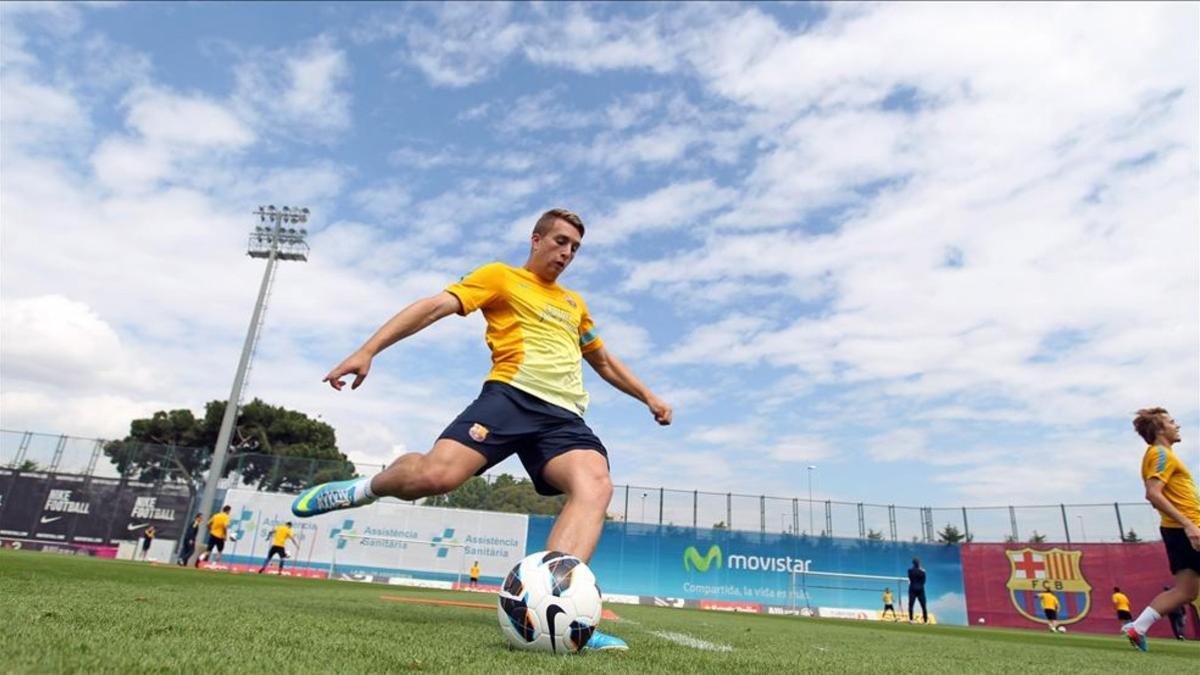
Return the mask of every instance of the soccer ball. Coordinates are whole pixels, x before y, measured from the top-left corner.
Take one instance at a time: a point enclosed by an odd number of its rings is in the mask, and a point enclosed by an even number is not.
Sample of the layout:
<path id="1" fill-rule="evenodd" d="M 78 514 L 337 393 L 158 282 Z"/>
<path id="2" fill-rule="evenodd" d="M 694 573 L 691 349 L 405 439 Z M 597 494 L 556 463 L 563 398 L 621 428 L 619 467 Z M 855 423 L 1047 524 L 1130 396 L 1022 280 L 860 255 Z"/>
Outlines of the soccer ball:
<path id="1" fill-rule="evenodd" d="M 1062 633 L 1066 633 L 1067 631 L 1066 627 L 1061 625 L 1057 627 L 1058 632 Z"/>
<path id="2" fill-rule="evenodd" d="M 236 542 L 237 541 L 239 537 L 237 533 L 238 532 L 230 531 L 228 536 L 230 541 Z"/>
<path id="3" fill-rule="evenodd" d="M 518 649 L 559 653 L 575 653 L 583 648 L 600 622 L 602 604 L 601 593 L 593 573 L 584 562 L 573 556 L 554 551 L 543 551 L 528 556 L 518 563 L 507 576 L 498 597 L 498 622 L 509 644 Z"/>
<path id="4" fill-rule="evenodd" d="M 986 622 L 984 617 L 979 617 L 978 619 L 978 623 L 981 624 L 985 624 L 985 622 Z"/>

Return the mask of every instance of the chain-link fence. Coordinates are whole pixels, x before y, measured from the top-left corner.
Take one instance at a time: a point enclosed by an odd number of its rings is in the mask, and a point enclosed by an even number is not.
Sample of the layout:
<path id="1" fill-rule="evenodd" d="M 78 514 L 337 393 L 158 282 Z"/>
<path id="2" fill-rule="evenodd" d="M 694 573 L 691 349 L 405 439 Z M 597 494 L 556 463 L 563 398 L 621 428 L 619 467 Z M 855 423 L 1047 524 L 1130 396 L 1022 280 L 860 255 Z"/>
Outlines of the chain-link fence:
<path id="1" fill-rule="evenodd" d="M 967 541 L 992 542 L 1066 541 L 1076 543 L 1099 543 L 1158 539 L 1159 516 L 1148 503 L 1071 504 L 976 507 L 937 507 L 813 500 L 803 497 L 780 497 L 628 485 L 616 487 L 609 510 L 610 518 L 639 523 L 804 535 L 936 543 L 957 536 Z M 156 481 L 201 484 L 211 458 L 211 449 L 88 439 L 0 429 L 0 466 L 27 470 Z M 220 487 L 245 487 L 274 492 L 294 492 L 317 482 L 377 473 L 384 465 L 251 453 L 232 452 Z"/>

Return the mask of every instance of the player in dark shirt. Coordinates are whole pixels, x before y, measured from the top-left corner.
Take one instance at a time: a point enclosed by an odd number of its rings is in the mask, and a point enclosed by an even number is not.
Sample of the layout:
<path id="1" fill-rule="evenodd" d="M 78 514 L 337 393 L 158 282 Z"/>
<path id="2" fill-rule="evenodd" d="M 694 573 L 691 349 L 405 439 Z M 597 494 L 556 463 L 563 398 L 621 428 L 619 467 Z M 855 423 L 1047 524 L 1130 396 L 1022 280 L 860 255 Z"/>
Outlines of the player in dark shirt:
<path id="1" fill-rule="evenodd" d="M 926 574 L 925 570 L 921 568 L 919 558 L 913 558 L 912 563 L 913 567 L 908 570 L 909 587 L 908 594 L 908 612 L 910 624 L 913 620 L 914 602 L 919 601 L 922 612 L 922 619 L 924 623 L 928 623 L 928 617 L 926 609 L 926 599 L 925 588 Z"/>

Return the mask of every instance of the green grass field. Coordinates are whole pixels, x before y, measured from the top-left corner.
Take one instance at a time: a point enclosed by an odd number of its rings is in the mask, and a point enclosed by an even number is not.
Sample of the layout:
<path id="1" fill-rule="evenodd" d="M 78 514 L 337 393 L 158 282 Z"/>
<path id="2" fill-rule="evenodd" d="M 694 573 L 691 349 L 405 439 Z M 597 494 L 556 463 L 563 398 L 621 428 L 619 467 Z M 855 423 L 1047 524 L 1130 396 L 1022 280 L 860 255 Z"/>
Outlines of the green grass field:
<path id="1" fill-rule="evenodd" d="M 1200 660 L 1200 644 L 1152 641 L 1150 654 L 1140 654 L 1117 636 L 1111 637 L 942 626 L 915 626 L 610 605 L 622 620 L 606 622 L 603 628 L 630 641 L 630 652 L 561 657 L 508 650 L 492 610 L 384 602 L 384 595 L 492 603 L 492 596 L 354 583 L 208 572 L 119 561 L 67 557 L 0 549 L 0 670 L 7 672 L 357 672 L 422 671 L 464 673 L 587 672 L 765 673 L 769 672 L 882 673 L 900 670 L 917 673 L 1112 672 L 1193 673 Z M 673 643 L 665 634 L 679 634 L 731 648 L 727 651 L 706 651 Z"/>

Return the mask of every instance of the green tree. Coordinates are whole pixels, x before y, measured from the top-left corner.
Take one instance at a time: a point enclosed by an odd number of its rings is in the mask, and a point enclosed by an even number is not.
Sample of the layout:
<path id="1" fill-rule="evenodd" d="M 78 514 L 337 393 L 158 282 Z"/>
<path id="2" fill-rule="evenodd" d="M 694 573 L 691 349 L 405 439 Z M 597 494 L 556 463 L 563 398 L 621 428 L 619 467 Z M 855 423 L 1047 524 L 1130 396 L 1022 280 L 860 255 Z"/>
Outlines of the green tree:
<path id="1" fill-rule="evenodd" d="M 42 468 L 35 460 L 25 459 L 20 464 L 13 467 L 18 471 L 25 472 L 37 472 L 42 470 Z"/>
<path id="2" fill-rule="evenodd" d="M 1130 527 L 1129 532 L 1122 536 L 1122 541 L 1126 543 L 1138 543 L 1142 541 L 1138 534 Z"/>
<path id="3" fill-rule="evenodd" d="M 712 529 L 717 530 L 729 530 L 728 525 L 723 521 L 718 521 L 712 525 Z"/>
<path id="4" fill-rule="evenodd" d="M 1045 543 L 1046 539 L 1046 535 L 1038 533 L 1035 528 L 1029 540 L 1028 539 L 1029 543 L 1040 544 Z"/>
<path id="5" fill-rule="evenodd" d="M 882 541 L 884 538 L 882 532 L 871 529 L 868 529 L 866 536 L 866 539 L 872 541 Z"/>
<path id="6" fill-rule="evenodd" d="M 967 539 L 963 533 L 954 525 L 947 523 L 942 530 L 938 532 L 938 542 L 946 544 L 959 544 Z"/>
<path id="7" fill-rule="evenodd" d="M 227 477 L 236 467 L 244 484 L 271 491 L 295 491 L 313 483 L 353 477 L 354 465 L 337 449 L 335 433 L 330 425 L 303 414 L 254 399 L 239 411 L 223 474 Z M 150 417 L 131 420 L 129 434 L 123 439 L 106 443 L 103 451 L 121 473 L 143 481 L 175 480 L 184 483 L 194 496 L 208 471 L 225 408 L 225 401 L 212 401 L 205 405 L 205 416 L 199 419 L 189 410 L 156 411 Z"/>
<path id="8" fill-rule="evenodd" d="M 1017 543 L 1018 539 L 1015 535 L 1009 534 L 1005 535 L 1003 539 L 1004 543 L 1009 544 Z"/>
<path id="9" fill-rule="evenodd" d="M 508 474 L 502 474 L 490 483 L 482 477 L 474 477 L 450 493 L 426 498 L 422 503 L 432 506 L 542 515 L 558 515 L 566 499 L 562 496 L 550 497 L 537 494 L 532 482 L 526 478 L 516 479 Z"/>

